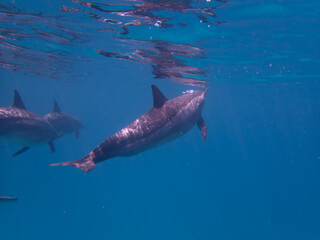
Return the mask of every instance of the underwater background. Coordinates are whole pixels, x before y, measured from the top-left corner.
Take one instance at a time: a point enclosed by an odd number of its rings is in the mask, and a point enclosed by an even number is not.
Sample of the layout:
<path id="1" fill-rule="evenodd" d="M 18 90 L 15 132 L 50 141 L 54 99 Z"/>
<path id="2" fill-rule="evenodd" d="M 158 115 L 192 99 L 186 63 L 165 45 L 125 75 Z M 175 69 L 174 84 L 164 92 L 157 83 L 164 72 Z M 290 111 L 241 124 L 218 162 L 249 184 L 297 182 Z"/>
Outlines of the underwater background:
<path id="1" fill-rule="evenodd" d="M 20 147 L 0 139 L 0 195 L 18 197 L 17 202 L 0 202 L 0 239 L 96 239 L 251 239 L 294 240 L 299 239 L 320 240 L 320 1 L 284 0 L 157 1 L 149 0 L 108 1 L 90 2 L 71 0 L 47 1 L 5 0 L 0 2 L 0 106 L 11 106 L 14 88 L 18 90 L 28 110 L 43 115 L 52 111 L 55 98 L 62 110 L 79 118 L 86 128 L 80 130 L 79 140 L 72 133 L 55 140 L 56 152 L 52 155 L 47 145 L 35 147 L 17 157 L 11 157 Z M 152 108 L 151 84 L 156 84 L 169 99 L 177 97 L 187 90 L 210 87 L 202 115 L 208 128 L 206 143 L 197 127 L 175 141 L 129 158 L 116 158 L 97 164 L 93 171 L 86 173 L 71 167 L 48 167 L 52 163 L 68 161 L 83 157 L 104 140 Z"/>

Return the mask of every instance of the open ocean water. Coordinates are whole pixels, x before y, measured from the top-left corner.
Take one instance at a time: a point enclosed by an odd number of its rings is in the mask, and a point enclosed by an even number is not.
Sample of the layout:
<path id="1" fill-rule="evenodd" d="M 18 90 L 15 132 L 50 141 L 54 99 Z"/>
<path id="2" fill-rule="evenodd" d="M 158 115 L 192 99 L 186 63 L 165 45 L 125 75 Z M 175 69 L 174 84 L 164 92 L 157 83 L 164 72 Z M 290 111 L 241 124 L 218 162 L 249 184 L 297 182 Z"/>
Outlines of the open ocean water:
<path id="1" fill-rule="evenodd" d="M 0 240 L 103 239 L 154 239 L 227 240 L 231 239 L 260 240 L 320 240 L 320 0 L 247 0 L 193 1 L 140 0 L 91 2 L 72 0 L 47 1 L 3 0 L 0 4 L 0 107 L 11 106 L 14 88 L 18 90 L 28 110 L 43 115 L 52 111 L 54 97 L 63 111 L 78 117 L 87 128 L 80 130 L 79 140 L 72 133 L 55 140 L 56 152 L 52 155 L 47 145 L 35 147 L 17 157 L 10 156 L 21 148 L 4 140 L 0 140 L 0 196 L 11 196 L 19 198 L 17 202 L 0 202 Z M 197 126 L 175 141 L 129 158 L 116 158 L 97 164 L 93 171 L 86 173 L 72 167 L 48 167 L 49 164 L 82 158 L 105 139 L 148 111 L 152 106 L 151 84 L 157 85 L 168 98 L 177 97 L 187 90 L 210 87 L 202 115 L 208 127 L 207 142 L 203 141 Z"/>

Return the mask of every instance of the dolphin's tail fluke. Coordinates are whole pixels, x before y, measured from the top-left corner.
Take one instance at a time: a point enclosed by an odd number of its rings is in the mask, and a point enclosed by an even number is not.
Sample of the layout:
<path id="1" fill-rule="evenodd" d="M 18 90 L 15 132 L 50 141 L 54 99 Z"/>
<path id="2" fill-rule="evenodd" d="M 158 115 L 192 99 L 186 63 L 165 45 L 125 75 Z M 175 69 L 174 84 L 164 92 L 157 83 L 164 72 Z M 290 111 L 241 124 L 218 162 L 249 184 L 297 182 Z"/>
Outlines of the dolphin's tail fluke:
<path id="1" fill-rule="evenodd" d="M 50 166 L 73 166 L 78 168 L 86 172 L 93 170 L 95 165 L 90 155 L 89 155 L 84 158 L 72 161 L 64 162 L 60 163 L 50 164 Z"/>

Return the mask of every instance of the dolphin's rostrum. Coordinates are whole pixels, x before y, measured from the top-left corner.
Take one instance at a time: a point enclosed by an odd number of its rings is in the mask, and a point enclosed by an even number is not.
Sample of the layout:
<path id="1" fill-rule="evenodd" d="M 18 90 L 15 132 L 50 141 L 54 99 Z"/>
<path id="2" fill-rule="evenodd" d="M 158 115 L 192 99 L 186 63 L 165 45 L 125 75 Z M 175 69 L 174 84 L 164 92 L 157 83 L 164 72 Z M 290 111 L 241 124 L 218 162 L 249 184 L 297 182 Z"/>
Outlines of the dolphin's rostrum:
<path id="1" fill-rule="evenodd" d="M 152 109 L 129 125 L 105 140 L 85 157 L 77 160 L 61 163 L 52 164 L 49 166 L 74 166 L 84 171 L 91 171 L 94 167 L 96 163 L 118 156 L 128 157 L 139 153 L 177 138 L 185 133 L 197 124 L 202 134 L 203 139 L 206 140 L 207 128 L 201 114 L 204 104 L 204 99 L 207 92 L 208 88 L 203 91 L 198 90 L 192 91 L 170 100 L 168 100 L 156 86 L 152 84 L 153 100 L 154 104 Z"/>

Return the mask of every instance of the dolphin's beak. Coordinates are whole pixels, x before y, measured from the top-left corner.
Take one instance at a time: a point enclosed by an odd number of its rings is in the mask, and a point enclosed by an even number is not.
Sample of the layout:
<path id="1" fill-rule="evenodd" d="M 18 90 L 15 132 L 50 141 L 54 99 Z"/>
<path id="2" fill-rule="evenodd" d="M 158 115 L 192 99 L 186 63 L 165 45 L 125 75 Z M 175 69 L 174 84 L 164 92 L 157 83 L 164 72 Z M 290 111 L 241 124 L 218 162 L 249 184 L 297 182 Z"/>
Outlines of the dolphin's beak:
<path id="1" fill-rule="evenodd" d="M 207 93 L 209 89 L 210 88 L 206 88 L 203 92 L 204 97 Z"/>

